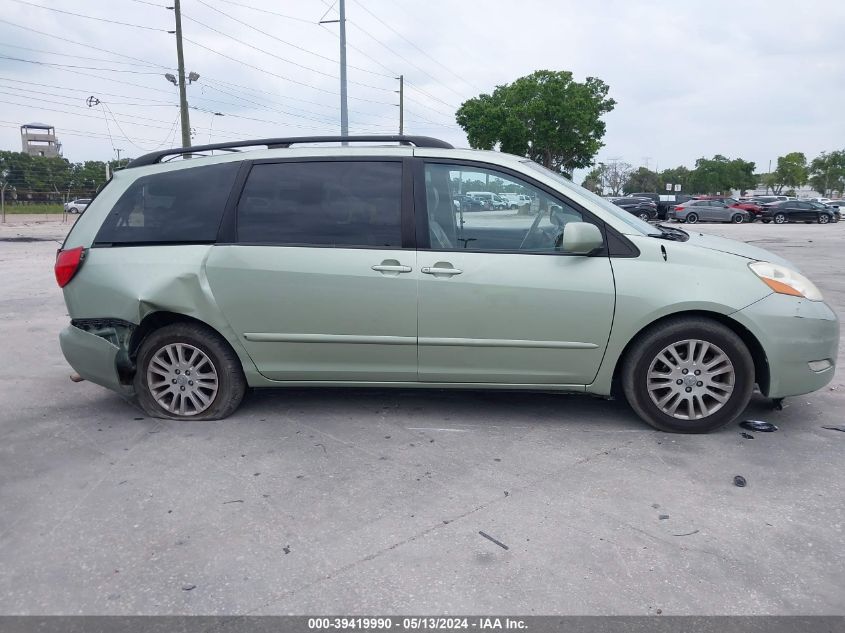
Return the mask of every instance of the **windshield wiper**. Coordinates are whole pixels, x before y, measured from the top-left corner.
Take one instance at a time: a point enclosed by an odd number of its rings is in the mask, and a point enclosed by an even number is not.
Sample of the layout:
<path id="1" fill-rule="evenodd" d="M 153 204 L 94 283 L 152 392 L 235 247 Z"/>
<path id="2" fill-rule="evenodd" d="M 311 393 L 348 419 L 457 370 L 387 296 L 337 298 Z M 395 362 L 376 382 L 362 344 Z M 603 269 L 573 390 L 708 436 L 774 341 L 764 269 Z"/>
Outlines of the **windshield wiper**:
<path id="1" fill-rule="evenodd" d="M 653 237 L 675 241 L 679 241 L 683 242 L 689 240 L 689 234 L 683 230 L 675 227 L 659 224 L 655 227 L 661 229 L 661 233 L 654 233 L 646 234 L 650 237 Z"/>

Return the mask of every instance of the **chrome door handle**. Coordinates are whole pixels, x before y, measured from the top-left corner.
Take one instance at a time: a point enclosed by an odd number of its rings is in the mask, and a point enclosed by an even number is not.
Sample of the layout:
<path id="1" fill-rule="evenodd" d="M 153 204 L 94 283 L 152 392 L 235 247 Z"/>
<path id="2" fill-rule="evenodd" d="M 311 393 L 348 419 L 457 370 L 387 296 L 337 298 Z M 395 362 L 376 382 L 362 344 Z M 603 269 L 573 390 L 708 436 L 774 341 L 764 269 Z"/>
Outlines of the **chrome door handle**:
<path id="1" fill-rule="evenodd" d="M 371 268 L 377 272 L 384 273 L 409 273 L 413 269 L 409 266 L 404 266 L 401 264 L 379 264 L 376 266 L 371 266 Z"/>
<path id="2" fill-rule="evenodd" d="M 434 266 L 436 267 L 425 267 L 421 268 L 421 272 L 425 274 L 436 275 L 448 275 L 448 276 L 460 274 L 464 271 L 454 268 L 440 267 Z"/>

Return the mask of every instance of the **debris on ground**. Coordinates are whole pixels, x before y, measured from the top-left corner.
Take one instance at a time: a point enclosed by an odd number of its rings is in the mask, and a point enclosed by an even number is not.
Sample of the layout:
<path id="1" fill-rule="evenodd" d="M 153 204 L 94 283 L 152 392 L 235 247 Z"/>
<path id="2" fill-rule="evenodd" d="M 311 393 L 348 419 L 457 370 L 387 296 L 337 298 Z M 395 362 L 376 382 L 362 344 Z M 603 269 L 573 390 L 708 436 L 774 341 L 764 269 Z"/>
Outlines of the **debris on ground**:
<path id="1" fill-rule="evenodd" d="M 235 499 L 237 500 L 234 500 L 223 502 L 224 506 L 226 504 L 240 503 L 244 503 L 244 500 L 240 499 Z"/>
<path id="2" fill-rule="evenodd" d="M 744 487 L 748 484 L 747 483 L 746 479 L 742 476 L 740 475 L 736 475 L 733 480 L 734 485 L 738 487 Z"/>
<path id="3" fill-rule="evenodd" d="M 284 554 L 289 554 L 291 550 L 290 547 L 291 546 L 284 546 L 283 549 Z"/>
<path id="4" fill-rule="evenodd" d="M 182 590 L 185 591 L 190 591 L 196 588 L 196 585 L 194 584 L 186 584 L 182 586 Z"/>
<path id="5" fill-rule="evenodd" d="M 754 438 L 754 436 L 748 433 L 744 432 L 742 432 L 741 435 L 744 439 L 748 439 L 753 440 Z"/>
<path id="6" fill-rule="evenodd" d="M 673 536 L 680 537 L 688 536 L 693 535 L 699 533 L 699 529 L 697 529 L 691 532 L 679 534 L 673 534 Z"/>
<path id="7" fill-rule="evenodd" d="M 670 518 L 671 517 L 667 514 L 662 514 L 658 516 L 659 520 L 665 520 Z"/>
<path id="8" fill-rule="evenodd" d="M 758 420 L 744 420 L 738 424 L 741 427 L 751 431 L 764 432 L 773 432 L 778 430 L 777 426 L 769 422 Z"/>
<path id="9" fill-rule="evenodd" d="M 507 497 L 509 496 L 509 491 L 504 491 L 504 496 Z"/>
<path id="10" fill-rule="evenodd" d="M 482 531 L 479 531 L 479 535 L 487 539 L 506 550 L 510 548 L 498 540 Z"/>
<path id="11" fill-rule="evenodd" d="M 832 430 L 836 431 L 845 432 L 845 426 L 822 426 L 821 428 L 828 430 Z"/>

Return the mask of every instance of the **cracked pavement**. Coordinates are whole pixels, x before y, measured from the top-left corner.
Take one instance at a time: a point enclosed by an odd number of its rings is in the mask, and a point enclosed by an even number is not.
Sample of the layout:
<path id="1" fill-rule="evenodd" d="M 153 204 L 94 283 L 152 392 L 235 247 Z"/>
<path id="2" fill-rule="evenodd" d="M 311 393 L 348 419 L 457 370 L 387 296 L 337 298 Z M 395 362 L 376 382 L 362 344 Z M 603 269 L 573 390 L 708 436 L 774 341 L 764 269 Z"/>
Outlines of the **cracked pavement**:
<path id="1" fill-rule="evenodd" d="M 21 220 L 0 227 L 0 570 L 0 614 L 615 614 L 845 614 L 844 434 L 821 427 L 842 425 L 843 381 L 840 374 L 821 392 L 787 400 L 781 412 L 757 394 L 743 418 L 771 420 L 781 430 L 744 439 L 735 423 L 707 436 L 668 435 L 644 426 L 624 403 L 574 395 L 455 391 L 303 389 L 261 391 L 248 396 L 236 415 L 223 422 L 178 423 L 151 419 L 116 395 L 90 383 L 72 383 L 56 337 L 68 318 L 51 270 L 54 254 L 67 226 Z M 695 229 L 750 241 L 793 260 L 814 280 L 841 315 L 845 286 L 839 263 L 845 223 L 829 226 L 703 225 Z M 735 474 L 749 480 L 745 489 L 732 485 Z M 507 550 L 478 534 L 480 530 L 508 546 Z"/>

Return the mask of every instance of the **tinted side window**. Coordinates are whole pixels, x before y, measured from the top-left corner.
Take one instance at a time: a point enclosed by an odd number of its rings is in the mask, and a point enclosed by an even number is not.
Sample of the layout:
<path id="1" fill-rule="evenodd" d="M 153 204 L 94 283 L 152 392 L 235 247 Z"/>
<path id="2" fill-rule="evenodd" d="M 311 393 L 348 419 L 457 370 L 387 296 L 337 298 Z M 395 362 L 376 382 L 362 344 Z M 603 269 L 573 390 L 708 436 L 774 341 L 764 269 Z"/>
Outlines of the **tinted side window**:
<path id="1" fill-rule="evenodd" d="M 213 242 L 216 238 L 220 222 L 240 163 L 234 162 L 216 165 L 187 168 L 141 177 L 132 184 L 119 199 L 98 232 L 95 243 L 129 244 L 134 243 L 160 243 Z"/>
<path id="2" fill-rule="evenodd" d="M 360 246 L 401 248 L 401 206 L 402 164 L 398 162 L 354 161 L 276 163 L 254 165 L 250 173 L 238 206 L 238 238 L 240 242 L 328 246 Z"/>

